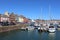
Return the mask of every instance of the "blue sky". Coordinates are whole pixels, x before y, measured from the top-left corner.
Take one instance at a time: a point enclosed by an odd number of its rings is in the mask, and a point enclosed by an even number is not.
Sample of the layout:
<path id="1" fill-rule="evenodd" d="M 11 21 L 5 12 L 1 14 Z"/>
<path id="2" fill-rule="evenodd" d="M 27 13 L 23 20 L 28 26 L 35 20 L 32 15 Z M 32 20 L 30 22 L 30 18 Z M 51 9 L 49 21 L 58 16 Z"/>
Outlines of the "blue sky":
<path id="1" fill-rule="evenodd" d="M 28 18 L 35 19 L 39 19 L 37 18 L 42 19 L 50 19 L 51 16 L 51 19 L 60 19 L 60 0 L 0 0 L 0 13 L 3 14 L 4 14 L 5 11 L 7 11 L 11 13 L 12 12 L 14 12 L 16 14 L 21 15 L 21 14 Z M 49 11 L 49 4 L 50 6 L 50 14 Z M 41 9 L 42 9 L 42 10 L 41 11 Z"/>

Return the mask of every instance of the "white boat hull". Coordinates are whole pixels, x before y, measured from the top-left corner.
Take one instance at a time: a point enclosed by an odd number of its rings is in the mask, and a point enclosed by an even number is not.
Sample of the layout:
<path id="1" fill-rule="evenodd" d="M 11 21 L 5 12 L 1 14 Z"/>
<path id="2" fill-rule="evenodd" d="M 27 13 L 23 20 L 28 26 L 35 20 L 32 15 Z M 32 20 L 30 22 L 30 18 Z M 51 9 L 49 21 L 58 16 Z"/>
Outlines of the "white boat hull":
<path id="1" fill-rule="evenodd" d="M 34 30 L 34 27 L 27 27 L 28 30 Z"/>
<path id="2" fill-rule="evenodd" d="M 38 27 L 38 30 L 40 30 L 40 27 Z"/>
<path id="3" fill-rule="evenodd" d="M 49 30 L 47 31 L 51 32 L 55 32 L 57 30 L 54 28 L 49 28 Z"/>

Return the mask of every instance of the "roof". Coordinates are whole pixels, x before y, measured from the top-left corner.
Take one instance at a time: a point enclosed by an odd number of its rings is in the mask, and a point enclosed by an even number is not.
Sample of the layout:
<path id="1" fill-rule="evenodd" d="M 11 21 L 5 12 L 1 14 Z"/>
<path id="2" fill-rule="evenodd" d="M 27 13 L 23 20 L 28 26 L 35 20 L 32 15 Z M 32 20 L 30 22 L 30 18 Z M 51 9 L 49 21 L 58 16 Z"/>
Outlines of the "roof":
<path id="1" fill-rule="evenodd" d="M 10 16 L 5 15 L 1 15 L 0 13 L 0 17 L 8 18 Z"/>

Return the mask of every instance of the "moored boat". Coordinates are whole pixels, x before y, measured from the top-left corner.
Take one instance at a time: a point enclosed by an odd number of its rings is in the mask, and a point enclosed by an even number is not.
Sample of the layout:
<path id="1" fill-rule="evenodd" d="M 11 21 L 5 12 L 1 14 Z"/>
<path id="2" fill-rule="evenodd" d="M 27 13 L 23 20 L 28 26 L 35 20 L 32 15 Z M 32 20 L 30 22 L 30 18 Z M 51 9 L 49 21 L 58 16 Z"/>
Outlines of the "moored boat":
<path id="1" fill-rule="evenodd" d="M 30 31 L 28 30 L 34 30 L 34 27 L 32 26 L 28 26 L 30 27 L 26 27 L 26 30 Z"/>
<path id="2" fill-rule="evenodd" d="M 39 27 L 38 26 L 38 31 L 41 32 L 43 31 L 43 28 Z"/>
<path id="3" fill-rule="evenodd" d="M 60 25 L 58 25 L 57 30 L 59 30 L 60 32 Z"/>
<path id="4" fill-rule="evenodd" d="M 55 27 L 50 25 L 48 29 L 48 32 L 55 32 L 56 30 L 56 28 Z"/>

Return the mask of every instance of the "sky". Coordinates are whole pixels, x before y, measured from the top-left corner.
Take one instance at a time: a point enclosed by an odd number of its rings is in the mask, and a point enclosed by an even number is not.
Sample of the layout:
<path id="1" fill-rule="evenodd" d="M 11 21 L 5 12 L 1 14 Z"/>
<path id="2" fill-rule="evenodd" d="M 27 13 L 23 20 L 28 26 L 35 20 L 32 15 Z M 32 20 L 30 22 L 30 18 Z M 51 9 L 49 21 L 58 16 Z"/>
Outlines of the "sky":
<path id="1" fill-rule="evenodd" d="M 4 14 L 4 12 L 8 11 L 9 13 L 13 12 L 18 15 L 23 15 L 28 18 L 33 19 L 46 19 L 44 20 L 53 19 L 60 19 L 60 0 L 0 0 L 0 14 Z"/>

